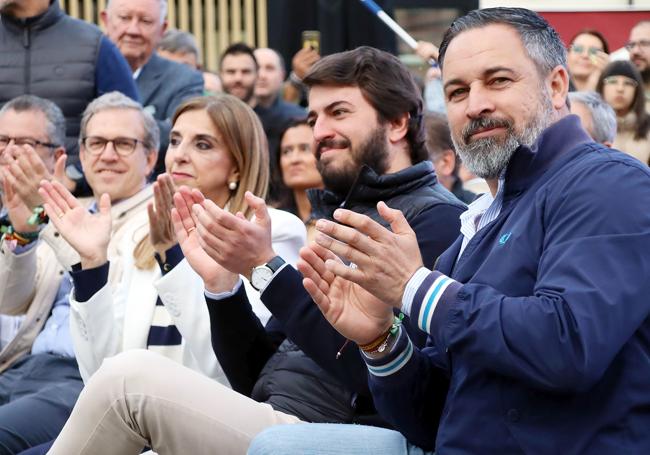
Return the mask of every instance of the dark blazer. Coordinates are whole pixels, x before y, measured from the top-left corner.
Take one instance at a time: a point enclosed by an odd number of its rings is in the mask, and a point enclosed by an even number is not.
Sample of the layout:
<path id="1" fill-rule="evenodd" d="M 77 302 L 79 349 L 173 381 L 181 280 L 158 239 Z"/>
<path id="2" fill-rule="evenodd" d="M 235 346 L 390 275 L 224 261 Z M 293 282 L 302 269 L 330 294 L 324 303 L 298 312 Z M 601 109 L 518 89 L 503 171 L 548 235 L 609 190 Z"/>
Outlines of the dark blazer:
<path id="1" fill-rule="evenodd" d="M 164 171 L 164 156 L 167 148 L 171 126 L 171 118 L 179 104 L 189 98 L 202 95 L 204 85 L 201 73 L 186 66 L 163 58 L 154 53 L 149 60 L 142 68 L 136 80 L 142 105 L 152 113 L 158 124 L 160 131 L 161 145 L 155 171 L 156 175 Z"/>

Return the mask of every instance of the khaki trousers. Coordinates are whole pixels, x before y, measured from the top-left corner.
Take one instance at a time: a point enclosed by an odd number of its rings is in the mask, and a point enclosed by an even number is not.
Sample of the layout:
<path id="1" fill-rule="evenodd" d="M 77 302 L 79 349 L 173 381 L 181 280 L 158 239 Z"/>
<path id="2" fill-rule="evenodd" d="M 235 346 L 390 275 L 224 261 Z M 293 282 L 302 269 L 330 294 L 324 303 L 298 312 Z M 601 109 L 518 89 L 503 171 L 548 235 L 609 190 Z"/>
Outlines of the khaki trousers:
<path id="1" fill-rule="evenodd" d="M 146 444 L 160 455 L 244 454 L 256 434 L 273 425 L 301 422 L 298 418 L 275 410 L 269 405 L 257 402 L 215 381 L 159 355 L 143 350 L 131 350 L 105 360 L 101 368 L 93 375 L 80 396 L 70 417 L 49 453 L 57 455 L 83 454 L 94 455 L 113 454 L 138 455 Z"/>

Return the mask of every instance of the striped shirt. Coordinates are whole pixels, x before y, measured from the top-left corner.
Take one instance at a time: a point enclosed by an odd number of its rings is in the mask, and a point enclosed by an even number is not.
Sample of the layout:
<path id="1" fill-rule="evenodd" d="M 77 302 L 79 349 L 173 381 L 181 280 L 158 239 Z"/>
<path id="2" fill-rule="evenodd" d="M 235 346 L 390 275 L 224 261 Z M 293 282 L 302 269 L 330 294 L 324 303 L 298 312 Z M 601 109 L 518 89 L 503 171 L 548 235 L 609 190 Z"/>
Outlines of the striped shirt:
<path id="1" fill-rule="evenodd" d="M 182 363 L 183 348 L 182 343 L 182 336 L 175 324 L 173 319 L 164 305 L 159 296 L 156 303 L 150 328 L 147 340 L 147 349 L 155 352 L 180 363 Z M 177 243 L 175 246 L 166 251 L 166 260 L 163 262 L 160 256 L 156 253 L 156 259 L 164 276 L 183 260 L 183 253 Z"/>
<path id="2" fill-rule="evenodd" d="M 504 179 L 500 178 L 498 182 L 497 194 L 493 197 L 490 193 L 485 193 L 469 205 L 467 210 L 460 215 L 461 226 L 460 231 L 464 238 L 458 256 L 460 257 L 471 239 L 475 236 L 477 232 L 497 218 L 501 210 L 503 202 L 504 183 Z M 431 271 L 423 267 L 414 274 L 407 284 L 403 297 L 402 304 L 402 312 L 409 315 L 415 294 Z M 431 310 L 431 315 L 433 312 L 434 306 Z"/>

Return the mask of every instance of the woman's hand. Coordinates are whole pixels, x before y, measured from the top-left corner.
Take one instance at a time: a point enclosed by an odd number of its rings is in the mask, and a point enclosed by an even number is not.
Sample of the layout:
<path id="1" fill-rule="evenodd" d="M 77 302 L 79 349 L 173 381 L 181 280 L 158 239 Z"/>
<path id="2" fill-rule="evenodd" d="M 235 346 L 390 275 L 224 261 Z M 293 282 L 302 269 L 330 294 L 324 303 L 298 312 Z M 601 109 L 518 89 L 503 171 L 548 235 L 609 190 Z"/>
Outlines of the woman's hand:
<path id="1" fill-rule="evenodd" d="M 196 221 L 191 209 L 192 205 L 202 203 L 204 199 L 198 192 L 193 192 L 188 188 L 183 186 L 173 197 L 174 205 L 171 216 L 176 236 L 186 259 L 190 265 L 203 280 L 206 290 L 213 293 L 217 293 L 231 291 L 239 279 L 238 275 L 230 272 L 222 267 L 206 253 L 201 244 L 196 228 Z"/>
<path id="2" fill-rule="evenodd" d="M 595 91 L 597 86 L 598 81 L 604 69 L 610 61 L 610 58 L 608 54 L 602 51 L 598 51 L 597 53 L 588 55 L 591 63 L 592 63 L 593 69 L 587 80 L 587 82 L 585 90 L 590 90 Z"/>
<path id="3" fill-rule="evenodd" d="M 98 204 L 98 213 L 92 214 L 85 208 L 78 201 L 62 184 L 57 181 L 50 182 L 43 180 L 40 186 L 39 193 L 45 202 L 44 207 L 52 223 L 64 239 L 80 254 L 82 269 L 94 268 L 104 264 L 107 260 L 107 250 L 111 235 L 112 218 L 110 213 L 111 203 L 109 194 L 102 194 Z"/>
<path id="4" fill-rule="evenodd" d="M 153 184 L 154 198 L 154 202 L 147 205 L 148 212 L 150 233 L 150 238 L 155 251 L 164 259 L 166 251 L 177 243 L 177 239 L 175 234 L 171 216 L 171 211 L 173 207 L 173 199 L 175 188 L 171 177 L 167 174 L 161 174 Z"/>

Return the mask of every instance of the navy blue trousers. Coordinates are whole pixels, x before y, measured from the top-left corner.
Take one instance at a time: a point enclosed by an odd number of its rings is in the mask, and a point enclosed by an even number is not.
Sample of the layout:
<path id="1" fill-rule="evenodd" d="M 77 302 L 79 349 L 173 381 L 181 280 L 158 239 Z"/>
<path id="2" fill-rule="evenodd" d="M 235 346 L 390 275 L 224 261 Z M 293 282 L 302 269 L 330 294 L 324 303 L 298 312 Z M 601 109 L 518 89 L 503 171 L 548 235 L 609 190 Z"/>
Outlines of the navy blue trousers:
<path id="1" fill-rule="evenodd" d="M 50 354 L 39 354 L 25 356 L 0 375 L 0 455 L 19 453 L 26 449 L 55 439 L 68 418 L 83 386 L 76 360 Z"/>

